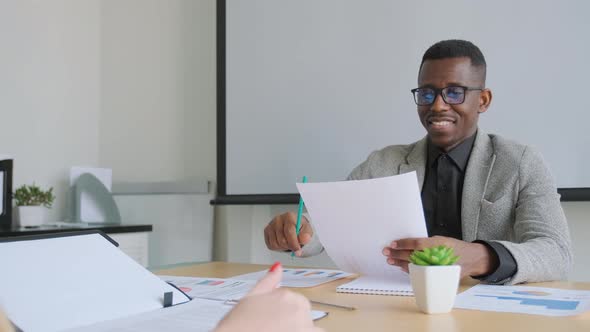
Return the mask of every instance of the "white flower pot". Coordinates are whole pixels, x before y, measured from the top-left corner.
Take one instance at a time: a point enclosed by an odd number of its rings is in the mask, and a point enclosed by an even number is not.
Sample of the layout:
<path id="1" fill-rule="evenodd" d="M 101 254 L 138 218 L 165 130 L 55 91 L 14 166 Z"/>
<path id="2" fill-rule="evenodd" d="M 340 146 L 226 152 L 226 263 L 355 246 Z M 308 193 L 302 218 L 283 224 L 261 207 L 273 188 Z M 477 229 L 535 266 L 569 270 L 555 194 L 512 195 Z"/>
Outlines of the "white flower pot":
<path id="1" fill-rule="evenodd" d="M 459 284 L 461 267 L 459 265 L 441 266 L 423 266 L 410 264 L 409 269 L 411 282 L 417 305 L 422 312 L 430 314 L 450 312 L 453 307 Z"/>
<path id="2" fill-rule="evenodd" d="M 24 227 L 39 226 L 43 224 L 44 220 L 45 213 L 47 209 L 43 206 L 18 206 L 17 209 L 18 216 L 17 220 L 20 227 Z"/>

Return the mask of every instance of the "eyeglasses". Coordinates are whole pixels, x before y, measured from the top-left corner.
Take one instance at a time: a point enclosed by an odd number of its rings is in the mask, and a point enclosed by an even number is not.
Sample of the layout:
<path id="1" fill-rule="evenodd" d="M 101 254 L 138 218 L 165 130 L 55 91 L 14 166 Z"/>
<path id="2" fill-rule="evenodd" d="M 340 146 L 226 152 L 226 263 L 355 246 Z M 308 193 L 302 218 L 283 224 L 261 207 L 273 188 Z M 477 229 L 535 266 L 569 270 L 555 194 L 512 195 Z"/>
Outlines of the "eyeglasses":
<path id="1" fill-rule="evenodd" d="M 477 90 L 481 91 L 485 90 L 483 88 L 479 88 L 460 86 L 449 86 L 441 89 L 433 88 L 416 88 L 411 90 L 414 97 L 415 103 L 420 106 L 425 106 L 432 105 L 440 93 L 445 103 L 452 105 L 462 104 L 464 102 L 465 98 L 466 91 L 473 91 Z"/>

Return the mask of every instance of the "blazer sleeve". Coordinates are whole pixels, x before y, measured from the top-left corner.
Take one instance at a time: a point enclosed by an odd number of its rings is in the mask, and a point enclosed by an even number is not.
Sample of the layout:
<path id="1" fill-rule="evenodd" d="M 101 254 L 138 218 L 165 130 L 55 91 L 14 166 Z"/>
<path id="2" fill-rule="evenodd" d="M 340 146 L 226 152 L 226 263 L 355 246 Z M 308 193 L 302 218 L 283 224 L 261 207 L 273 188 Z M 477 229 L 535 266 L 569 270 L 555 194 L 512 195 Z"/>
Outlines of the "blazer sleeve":
<path id="1" fill-rule="evenodd" d="M 524 282 L 535 282 L 566 279 L 572 267 L 573 261 L 570 236 L 567 223 L 553 177 L 540 154 L 529 147 L 525 147 L 518 170 L 518 196 L 515 208 L 514 233 L 515 237 L 514 241 L 495 241 L 505 246 L 517 262 L 517 272 L 510 278 L 502 282 L 506 284 L 516 284 Z"/>

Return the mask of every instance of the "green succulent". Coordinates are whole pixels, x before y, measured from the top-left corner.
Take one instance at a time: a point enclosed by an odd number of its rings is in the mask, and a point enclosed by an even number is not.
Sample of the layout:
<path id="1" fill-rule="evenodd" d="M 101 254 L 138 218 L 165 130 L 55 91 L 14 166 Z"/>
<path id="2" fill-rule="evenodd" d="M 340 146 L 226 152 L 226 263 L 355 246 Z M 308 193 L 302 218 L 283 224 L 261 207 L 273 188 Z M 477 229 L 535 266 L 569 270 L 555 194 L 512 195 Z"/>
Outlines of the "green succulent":
<path id="1" fill-rule="evenodd" d="M 14 193 L 13 197 L 17 206 L 38 206 L 42 205 L 50 209 L 55 198 L 53 192 L 53 188 L 48 189 L 50 190 L 45 191 L 41 189 L 34 184 L 29 186 L 25 185 L 20 186 Z"/>
<path id="2" fill-rule="evenodd" d="M 425 266 L 436 265 L 442 266 L 447 265 L 453 265 L 459 258 L 459 256 L 455 256 L 453 248 L 442 245 L 434 247 L 428 248 L 421 250 L 414 250 L 410 256 L 410 260 L 413 264 Z"/>

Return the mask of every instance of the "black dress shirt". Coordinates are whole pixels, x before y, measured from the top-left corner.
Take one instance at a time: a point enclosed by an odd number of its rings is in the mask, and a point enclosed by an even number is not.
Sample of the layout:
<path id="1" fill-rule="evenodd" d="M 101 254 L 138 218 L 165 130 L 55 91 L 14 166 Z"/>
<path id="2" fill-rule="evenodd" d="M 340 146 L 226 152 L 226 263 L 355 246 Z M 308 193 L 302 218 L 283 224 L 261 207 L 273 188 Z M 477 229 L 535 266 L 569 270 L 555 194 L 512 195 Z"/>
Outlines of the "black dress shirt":
<path id="1" fill-rule="evenodd" d="M 476 135 L 473 135 L 448 152 L 443 151 L 428 141 L 428 151 L 424 183 L 421 194 L 426 223 L 429 236 L 439 235 L 458 239 L 462 239 L 461 214 L 462 195 L 465 172 L 469 159 Z M 495 271 L 485 276 L 473 276 L 483 281 L 496 283 L 511 277 L 517 272 L 517 266 L 515 260 L 508 250 L 501 243 L 477 240 L 473 242 L 485 244 L 496 256 L 499 264 Z"/>

